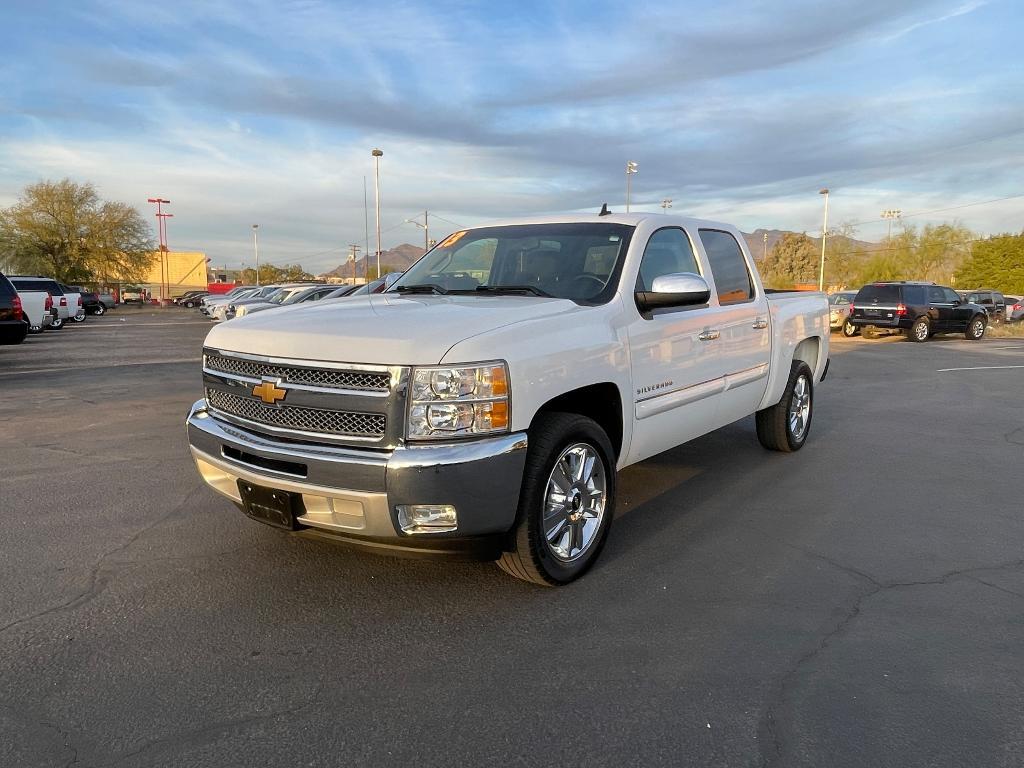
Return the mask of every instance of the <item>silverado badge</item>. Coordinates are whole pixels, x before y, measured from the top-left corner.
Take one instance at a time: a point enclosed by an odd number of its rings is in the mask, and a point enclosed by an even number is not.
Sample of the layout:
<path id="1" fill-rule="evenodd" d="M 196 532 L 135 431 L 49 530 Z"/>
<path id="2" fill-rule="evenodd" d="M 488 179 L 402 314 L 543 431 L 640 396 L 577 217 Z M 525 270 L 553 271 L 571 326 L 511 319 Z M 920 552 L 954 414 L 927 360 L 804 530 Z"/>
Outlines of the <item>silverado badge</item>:
<path id="1" fill-rule="evenodd" d="M 252 390 L 253 396 L 257 397 L 267 404 L 273 405 L 286 397 L 287 391 L 277 386 L 274 380 L 268 379 L 264 379 L 262 383 L 254 386 Z M 277 379 L 277 384 L 281 381 Z"/>

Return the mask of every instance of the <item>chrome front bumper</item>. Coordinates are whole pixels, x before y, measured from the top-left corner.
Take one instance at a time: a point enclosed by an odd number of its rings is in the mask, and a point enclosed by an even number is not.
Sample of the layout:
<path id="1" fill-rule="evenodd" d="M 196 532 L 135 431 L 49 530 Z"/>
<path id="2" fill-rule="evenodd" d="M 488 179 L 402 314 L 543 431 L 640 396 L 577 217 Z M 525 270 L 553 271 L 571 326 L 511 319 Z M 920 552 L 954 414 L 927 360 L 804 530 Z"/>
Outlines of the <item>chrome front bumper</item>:
<path id="1" fill-rule="evenodd" d="M 211 488 L 241 506 L 238 480 L 301 495 L 305 512 L 296 521 L 302 526 L 350 539 L 384 542 L 391 547 L 422 549 L 422 540 L 461 539 L 506 533 L 514 524 L 526 456 L 527 438 L 524 432 L 488 439 L 438 445 L 405 445 L 387 451 L 285 442 L 265 437 L 217 419 L 208 412 L 205 399 L 194 403 L 186 421 L 190 449 L 201 476 Z M 402 532 L 397 523 L 397 506 L 415 504 L 449 504 L 457 509 L 458 525 L 455 531 L 411 535 Z"/>

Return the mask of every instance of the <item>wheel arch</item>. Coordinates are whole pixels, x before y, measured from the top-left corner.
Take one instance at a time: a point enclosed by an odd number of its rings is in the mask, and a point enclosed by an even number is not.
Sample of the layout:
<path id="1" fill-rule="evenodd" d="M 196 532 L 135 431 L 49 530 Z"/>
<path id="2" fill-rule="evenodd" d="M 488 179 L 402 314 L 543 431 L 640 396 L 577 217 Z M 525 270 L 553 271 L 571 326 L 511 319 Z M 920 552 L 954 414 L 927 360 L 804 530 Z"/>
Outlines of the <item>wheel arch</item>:
<path id="1" fill-rule="evenodd" d="M 602 382 L 581 387 L 559 395 L 549 400 L 538 409 L 531 420 L 530 429 L 541 415 L 553 412 L 575 413 L 592 419 L 604 430 L 615 452 L 615 459 L 621 456 L 623 449 L 623 420 L 622 395 L 617 385 L 611 382 Z"/>
<path id="2" fill-rule="evenodd" d="M 813 375 L 818 369 L 818 362 L 821 352 L 821 339 L 815 335 L 801 340 L 794 349 L 791 363 L 799 360 L 806 363 L 811 370 Z"/>

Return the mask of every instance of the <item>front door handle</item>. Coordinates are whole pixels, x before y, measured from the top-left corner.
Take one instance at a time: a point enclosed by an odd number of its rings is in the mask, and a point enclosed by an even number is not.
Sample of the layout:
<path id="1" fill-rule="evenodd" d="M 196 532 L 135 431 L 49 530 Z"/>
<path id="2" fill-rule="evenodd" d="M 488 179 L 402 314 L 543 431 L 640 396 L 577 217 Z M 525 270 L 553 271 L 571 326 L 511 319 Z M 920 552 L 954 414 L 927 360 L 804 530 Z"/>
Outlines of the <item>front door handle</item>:
<path id="1" fill-rule="evenodd" d="M 719 338 L 720 334 L 719 330 L 715 329 L 706 329 L 698 335 L 698 339 L 702 341 L 708 341 L 715 340 Z"/>
<path id="2" fill-rule="evenodd" d="M 752 326 L 755 329 L 763 329 L 767 328 L 768 324 L 767 318 L 760 317 L 755 320 Z"/>

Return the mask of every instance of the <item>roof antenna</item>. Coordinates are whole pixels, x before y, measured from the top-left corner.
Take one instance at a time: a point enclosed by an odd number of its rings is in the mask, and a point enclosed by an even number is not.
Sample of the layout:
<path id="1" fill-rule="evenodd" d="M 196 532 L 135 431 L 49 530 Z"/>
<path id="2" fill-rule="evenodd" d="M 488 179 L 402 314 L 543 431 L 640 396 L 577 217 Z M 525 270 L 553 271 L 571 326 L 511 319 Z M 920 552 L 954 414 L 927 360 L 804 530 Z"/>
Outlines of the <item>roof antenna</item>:
<path id="1" fill-rule="evenodd" d="M 608 210 L 607 203 L 603 203 L 600 211 L 598 215 L 601 216 L 606 216 L 612 213 Z"/>

